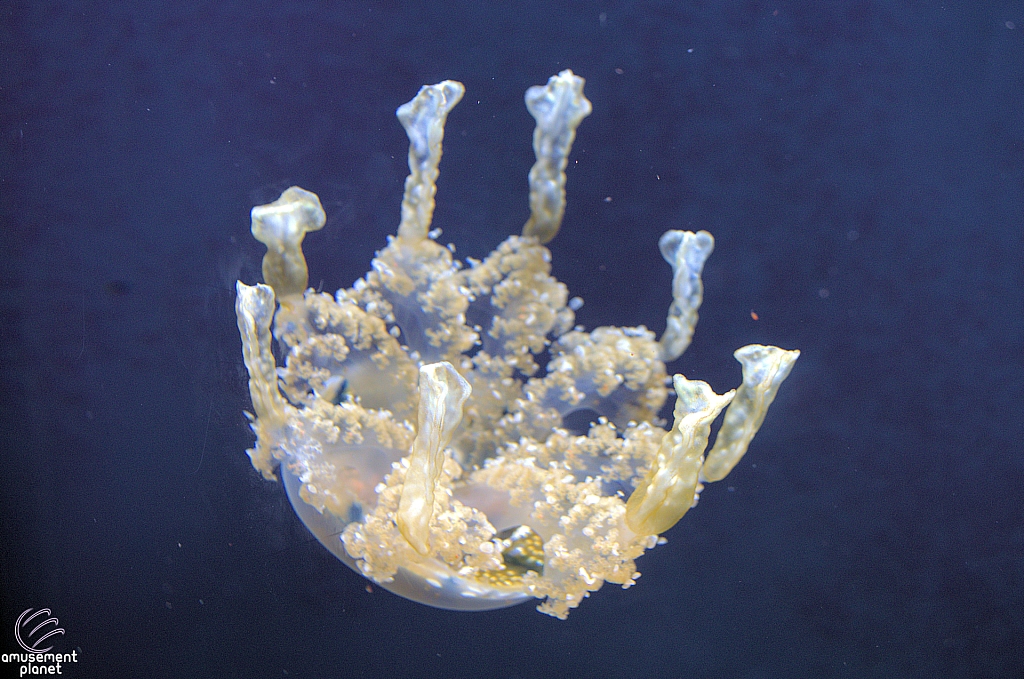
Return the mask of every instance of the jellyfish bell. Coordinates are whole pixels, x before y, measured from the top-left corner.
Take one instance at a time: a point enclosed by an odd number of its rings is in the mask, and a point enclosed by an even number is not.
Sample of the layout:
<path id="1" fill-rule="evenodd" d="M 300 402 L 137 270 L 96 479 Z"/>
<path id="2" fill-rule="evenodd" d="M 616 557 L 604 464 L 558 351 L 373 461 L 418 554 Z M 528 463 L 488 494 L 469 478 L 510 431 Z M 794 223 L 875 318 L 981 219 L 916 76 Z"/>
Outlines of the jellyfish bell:
<path id="1" fill-rule="evenodd" d="M 510 236 L 483 261 L 458 262 L 430 229 L 446 116 L 465 91 L 460 83 L 449 81 L 425 87 L 397 113 L 410 138 L 409 165 L 399 230 L 373 260 L 366 276 L 332 295 L 309 289 L 302 238 L 327 223 L 318 196 L 295 186 L 275 201 L 252 209 L 252 234 L 267 246 L 261 285 L 237 284 L 236 311 L 254 412 L 249 416 L 257 444 L 248 452 L 254 467 L 270 481 L 280 477 L 295 511 L 319 541 L 349 567 L 398 595 L 427 605 L 458 610 L 490 610 L 538 598 L 540 611 L 562 618 L 607 581 L 630 588 L 639 576 L 634 562 L 696 503 L 703 483 L 722 479 L 742 457 L 800 352 L 753 344 L 734 352 L 744 371 L 739 388 L 718 395 L 705 383 L 665 372 L 690 343 L 702 298 L 701 271 L 715 243 L 708 232 L 669 231 L 660 240 L 661 255 L 673 269 L 673 300 L 661 338 L 643 327 L 600 327 L 588 333 L 574 324 L 579 303 L 550 273 L 551 254 L 544 245 L 557 235 L 564 212 L 567 159 L 579 123 L 590 113 L 581 78 L 566 70 L 527 92 L 525 103 L 537 122 L 533 143 L 537 161 L 529 174 L 531 215 L 520 236 Z M 599 416 L 583 434 L 571 432 L 574 415 L 587 411 Z M 676 396 L 671 428 L 663 428 L 657 415 L 671 392 Z M 726 411 L 714 445 L 707 451 L 712 422 Z M 285 364 L 278 367 L 272 343 L 278 343 Z"/>
<path id="2" fill-rule="evenodd" d="M 441 561 L 429 559 L 418 563 L 409 563 L 399 568 L 390 581 L 377 581 L 378 585 L 397 595 L 415 602 L 443 609 L 469 611 L 483 611 L 503 608 L 521 603 L 532 598 L 529 593 L 500 587 L 474 578 L 462 577 Z M 347 552 L 340 537 L 351 520 L 359 520 L 359 514 L 344 519 L 329 512 L 322 513 L 301 499 L 299 489 L 301 483 L 295 475 L 282 468 L 281 475 L 289 499 L 296 512 L 307 528 L 323 546 L 354 571 L 361 574 L 358 564 Z"/>

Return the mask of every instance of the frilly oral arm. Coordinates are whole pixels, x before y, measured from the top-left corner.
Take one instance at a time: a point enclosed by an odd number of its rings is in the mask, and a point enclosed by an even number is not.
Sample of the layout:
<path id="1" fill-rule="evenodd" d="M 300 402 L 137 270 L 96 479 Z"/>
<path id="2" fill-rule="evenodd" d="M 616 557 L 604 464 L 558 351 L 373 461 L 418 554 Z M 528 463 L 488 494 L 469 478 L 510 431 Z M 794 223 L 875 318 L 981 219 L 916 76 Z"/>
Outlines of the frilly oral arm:
<path id="1" fill-rule="evenodd" d="M 628 528 L 638 535 L 656 535 L 666 531 L 678 522 L 692 506 L 712 422 L 735 395 L 734 390 L 718 396 L 706 382 L 689 380 L 678 374 L 672 378 L 677 397 L 674 413 L 675 421 L 672 430 L 666 433 L 648 472 L 630 496 L 626 506 L 626 521 Z"/>
<path id="2" fill-rule="evenodd" d="M 251 213 L 252 224 L 251 230 L 254 237 L 269 248 L 263 259 L 262 270 L 264 281 L 273 288 L 279 299 L 289 296 L 303 293 L 308 283 L 308 270 L 301 246 L 306 232 L 320 230 L 326 222 L 326 217 L 318 197 L 309 191 L 293 186 L 288 189 L 273 203 L 252 208 Z"/>
<path id="3" fill-rule="evenodd" d="M 398 232 L 399 239 L 415 241 L 427 238 L 435 205 L 436 182 L 439 172 L 438 168 L 442 153 L 442 143 L 447 115 L 461 99 L 465 90 L 461 82 L 447 80 L 437 84 L 422 87 L 414 99 L 398 108 L 397 115 L 410 140 L 409 159 L 410 175 L 406 178 L 402 209 L 402 217 Z"/>
<path id="4" fill-rule="evenodd" d="M 463 405 L 472 392 L 468 382 L 447 361 L 421 366 L 419 382 L 418 428 L 409 459 L 409 467 L 402 490 L 397 519 L 397 524 L 403 536 L 418 553 L 424 556 L 430 553 L 429 526 L 434 506 L 434 490 L 442 471 L 446 449 L 462 418 Z"/>
<path id="5" fill-rule="evenodd" d="M 796 350 L 789 351 L 774 347 L 753 344 L 742 347 L 733 354 L 742 365 L 743 381 L 727 411 L 721 428 L 701 472 L 702 479 L 711 482 L 720 480 L 726 476 L 744 455 L 751 441 L 763 422 L 768 409 L 775 397 L 779 387 L 789 374 L 800 352 Z"/>
<path id="6" fill-rule="evenodd" d="M 522 236 L 536 237 L 542 245 L 553 239 L 559 230 L 565 207 L 565 171 L 577 127 L 592 110 L 591 102 L 583 95 L 584 79 L 567 69 L 550 78 L 546 86 L 533 86 L 528 89 L 525 96 L 526 106 L 536 121 L 533 144 L 537 160 L 529 174 L 531 216 L 524 226 Z"/>
<path id="7" fill-rule="evenodd" d="M 275 437 L 270 434 L 283 426 L 287 418 L 284 400 L 277 386 L 277 373 L 275 360 L 272 350 L 270 329 L 276 307 L 274 291 L 270 286 L 262 284 L 249 286 L 237 281 L 236 309 L 237 323 L 241 335 L 244 361 L 250 377 L 248 384 L 256 418 L 251 425 L 257 436 L 257 447 L 248 451 L 254 467 L 260 471 L 265 478 L 272 479 L 274 464 L 267 442 Z"/>
<path id="8" fill-rule="evenodd" d="M 695 232 L 672 230 L 662 235 L 659 241 L 659 248 L 664 259 L 673 267 L 672 287 L 673 301 L 668 314 L 666 329 L 660 340 L 662 360 L 667 363 L 677 359 L 690 344 L 698 318 L 698 310 L 702 302 L 703 290 L 701 276 L 704 264 L 714 249 L 714 240 L 710 233 L 703 231 Z"/>

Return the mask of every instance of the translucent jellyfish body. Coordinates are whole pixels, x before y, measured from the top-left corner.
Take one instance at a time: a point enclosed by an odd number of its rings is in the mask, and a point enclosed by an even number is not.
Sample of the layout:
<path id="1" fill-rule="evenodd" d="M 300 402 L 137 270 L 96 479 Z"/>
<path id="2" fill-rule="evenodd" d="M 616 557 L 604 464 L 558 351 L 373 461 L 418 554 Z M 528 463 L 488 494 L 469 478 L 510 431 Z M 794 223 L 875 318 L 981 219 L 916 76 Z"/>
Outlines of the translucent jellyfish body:
<path id="1" fill-rule="evenodd" d="M 268 479 L 281 478 L 298 515 L 321 543 L 353 569 L 398 595 L 440 608 L 486 611 L 538 597 L 541 611 L 562 618 L 606 581 L 629 588 L 639 576 L 634 561 L 696 503 L 703 482 L 721 480 L 741 458 L 799 353 L 755 344 L 737 350 L 744 378 L 739 388 L 719 396 L 706 383 L 666 374 L 665 363 L 676 359 L 690 342 L 702 297 L 701 271 L 714 246 L 710 233 L 670 231 L 660 239 L 661 254 L 674 270 L 673 301 L 661 339 L 643 327 L 601 327 L 587 333 L 577 326 L 566 287 L 550 275 L 550 253 L 543 245 L 558 233 L 565 205 L 565 168 L 576 128 L 591 109 L 580 78 L 566 70 L 525 94 L 528 108 L 537 121 L 533 144 L 538 160 L 529 174 L 531 216 L 520 236 L 511 236 L 482 261 L 457 262 L 430 230 L 445 118 L 465 89 L 452 80 L 424 88 L 397 112 L 410 138 L 409 165 L 399 231 L 374 258 L 369 274 L 332 296 L 307 289 L 308 273 L 300 245 L 306 232 L 322 228 L 326 220 L 318 197 L 295 186 L 252 212 L 252 233 L 269 248 L 263 262 L 264 285 L 237 285 L 237 314 L 254 413 L 249 416 L 258 441 L 248 452 L 254 466 Z M 567 430 L 564 418 L 584 408 L 600 415 L 583 436 Z M 664 430 L 656 417 L 670 393 L 676 396 L 672 426 Z M 712 422 L 727 411 L 711 451 L 706 451 Z M 272 342 L 277 341 L 285 365 L 277 367 Z M 547 353 L 544 371 L 535 358 Z"/>

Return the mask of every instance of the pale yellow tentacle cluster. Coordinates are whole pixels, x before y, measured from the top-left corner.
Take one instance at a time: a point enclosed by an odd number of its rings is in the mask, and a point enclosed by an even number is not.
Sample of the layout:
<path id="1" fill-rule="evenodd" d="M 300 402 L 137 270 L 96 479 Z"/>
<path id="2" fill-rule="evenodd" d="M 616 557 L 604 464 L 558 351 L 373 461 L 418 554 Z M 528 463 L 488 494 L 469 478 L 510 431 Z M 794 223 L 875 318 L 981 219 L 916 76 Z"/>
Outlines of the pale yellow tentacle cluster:
<path id="1" fill-rule="evenodd" d="M 537 161 L 530 173 L 530 218 L 521 236 L 511 236 L 483 261 L 458 262 L 430 229 L 446 118 L 465 90 L 450 80 L 423 89 L 397 113 L 410 138 L 409 167 L 398 234 L 376 255 L 366 276 L 332 296 L 306 289 L 308 275 L 301 247 L 304 234 L 324 226 L 324 213 L 315 194 L 293 187 L 272 204 L 253 208 L 253 234 L 269 247 L 262 266 L 266 285 L 238 285 L 237 313 L 255 415 L 250 416 L 258 442 L 249 453 L 254 466 L 269 479 L 278 467 L 298 513 L 326 547 L 362 574 L 402 595 L 437 606 L 477 610 L 508 605 L 529 597 L 545 599 L 539 610 L 563 618 L 606 581 L 630 587 L 639 575 L 634 561 L 697 502 L 703 482 L 721 480 L 741 459 L 799 353 L 755 344 L 736 351 L 744 381 L 738 389 L 719 396 L 705 383 L 667 374 L 665 364 L 677 358 L 691 342 L 703 293 L 701 272 L 715 242 L 707 232 L 668 231 L 659 243 L 663 258 L 673 267 L 672 304 L 661 340 L 644 327 L 604 327 L 588 332 L 577 326 L 567 288 L 551 275 L 550 252 L 542 245 L 556 235 L 564 216 L 566 167 L 577 127 L 592 108 L 583 94 L 584 79 L 567 70 L 526 94 L 527 106 L 537 121 L 534 143 Z M 676 400 L 670 428 L 659 419 L 671 382 Z M 724 422 L 705 460 L 713 423 L 727 406 Z M 285 364 L 277 366 L 272 349 L 272 328 Z M 570 422 L 591 422 L 572 432 Z"/>

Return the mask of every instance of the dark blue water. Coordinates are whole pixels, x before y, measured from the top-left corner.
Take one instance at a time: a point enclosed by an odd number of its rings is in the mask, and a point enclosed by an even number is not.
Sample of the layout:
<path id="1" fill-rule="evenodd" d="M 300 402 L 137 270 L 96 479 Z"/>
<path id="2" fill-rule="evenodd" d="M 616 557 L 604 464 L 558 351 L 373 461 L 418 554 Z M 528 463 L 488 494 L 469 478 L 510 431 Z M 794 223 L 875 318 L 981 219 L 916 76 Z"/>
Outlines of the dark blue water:
<path id="1" fill-rule="evenodd" d="M 0 427 L 4 466 L 0 486 L 0 647 L 15 651 L 14 622 L 25 608 L 49 607 L 64 629 L 53 650 L 79 653 L 62 674 L 73 677 L 879 677 L 1024 677 L 1024 304 L 1024 10 L 1015 2 L 677 0 L 672 2 L 481 2 L 0 3 Z M 522 103 L 523 91 L 567 67 L 584 77 L 594 112 L 582 125 L 570 161 L 566 220 L 552 247 L 555 274 L 586 301 L 577 322 L 664 328 L 671 274 L 657 253 L 657 239 L 665 229 L 708 229 L 718 242 L 704 272 L 705 300 L 693 346 L 671 369 L 727 390 L 740 381 L 732 350 L 755 341 L 803 351 L 745 460 L 638 564 L 644 577 L 626 593 L 609 584 L 562 623 L 524 607 L 468 615 L 425 608 L 372 588 L 308 537 L 278 485 L 260 479 L 243 452 L 253 441 L 241 412 L 249 406 L 233 309 L 233 281 L 256 282 L 263 248 L 249 236 L 248 210 L 295 183 L 321 195 L 329 225 L 306 239 L 311 285 L 329 290 L 350 285 L 397 226 L 408 144 L 393 111 L 422 85 L 453 77 L 468 91 L 448 120 L 434 224 L 462 255 L 480 257 L 524 223 L 533 122 Z"/>

